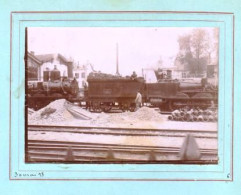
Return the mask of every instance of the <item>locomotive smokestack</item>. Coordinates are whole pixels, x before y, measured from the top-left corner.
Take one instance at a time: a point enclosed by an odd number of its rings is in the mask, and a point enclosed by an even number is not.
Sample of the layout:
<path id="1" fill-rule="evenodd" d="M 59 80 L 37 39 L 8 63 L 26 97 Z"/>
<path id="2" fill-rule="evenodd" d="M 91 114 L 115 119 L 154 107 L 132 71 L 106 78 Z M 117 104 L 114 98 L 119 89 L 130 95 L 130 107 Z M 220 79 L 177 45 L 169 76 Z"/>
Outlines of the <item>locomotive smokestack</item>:
<path id="1" fill-rule="evenodd" d="M 120 75 L 119 71 L 118 60 L 118 42 L 116 45 L 116 75 Z"/>

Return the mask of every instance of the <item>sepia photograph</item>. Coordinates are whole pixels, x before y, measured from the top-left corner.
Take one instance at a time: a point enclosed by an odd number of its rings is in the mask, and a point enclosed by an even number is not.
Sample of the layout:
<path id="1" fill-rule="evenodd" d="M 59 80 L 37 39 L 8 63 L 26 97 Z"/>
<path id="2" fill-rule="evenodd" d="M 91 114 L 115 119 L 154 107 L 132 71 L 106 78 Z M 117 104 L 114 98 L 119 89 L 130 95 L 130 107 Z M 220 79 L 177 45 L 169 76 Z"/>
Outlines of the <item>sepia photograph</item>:
<path id="1" fill-rule="evenodd" d="M 130 164 L 218 164 L 218 102 L 219 28 L 213 27 L 26 27 L 25 32 L 25 137 L 25 163 L 76 163 L 83 164 L 88 163 L 105 164 L 109 163 Z"/>

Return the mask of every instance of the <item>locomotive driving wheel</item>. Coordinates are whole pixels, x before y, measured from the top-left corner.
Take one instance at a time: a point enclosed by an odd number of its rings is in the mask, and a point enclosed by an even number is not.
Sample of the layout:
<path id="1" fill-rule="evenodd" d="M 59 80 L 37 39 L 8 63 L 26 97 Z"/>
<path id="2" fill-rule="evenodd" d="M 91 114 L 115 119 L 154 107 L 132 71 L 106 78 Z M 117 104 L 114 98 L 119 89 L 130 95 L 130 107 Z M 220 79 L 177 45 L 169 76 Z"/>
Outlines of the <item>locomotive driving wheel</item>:
<path id="1" fill-rule="evenodd" d="M 173 111 L 175 108 L 174 103 L 171 99 L 169 102 L 168 100 L 165 104 L 161 104 L 159 107 L 160 111 L 162 112 L 165 111 L 163 112 L 169 111 Z"/>

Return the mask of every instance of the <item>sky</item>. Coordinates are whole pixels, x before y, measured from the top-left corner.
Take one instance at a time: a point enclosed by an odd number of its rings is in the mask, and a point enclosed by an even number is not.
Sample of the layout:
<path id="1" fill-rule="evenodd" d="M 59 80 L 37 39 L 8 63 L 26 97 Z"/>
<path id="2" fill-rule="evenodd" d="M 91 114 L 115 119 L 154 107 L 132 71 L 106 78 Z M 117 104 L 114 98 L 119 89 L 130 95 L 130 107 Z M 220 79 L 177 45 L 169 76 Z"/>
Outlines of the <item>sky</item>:
<path id="1" fill-rule="evenodd" d="M 139 77 L 143 68 L 155 68 L 161 57 L 164 66 L 172 66 L 179 49 L 177 40 L 180 35 L 189 34 L 195 28 L 185 27 L 115 27 L 30 27 L 28 30 L 28 51 L 33 51 L 36 55 L 54 53 L 59 53 L 68 58 L 72 58 L 73 60 L 81 65 L 89 62 L 93 65 L 95 70 L 106 73 L 115 74 L 116 72 L 116 46 L 118 42 L 119 70 L 120 74 L 124 76 L 129 75 L 134 71 L 136 71 Z M 211 32 L 212 28 L 205 28 Z"/>

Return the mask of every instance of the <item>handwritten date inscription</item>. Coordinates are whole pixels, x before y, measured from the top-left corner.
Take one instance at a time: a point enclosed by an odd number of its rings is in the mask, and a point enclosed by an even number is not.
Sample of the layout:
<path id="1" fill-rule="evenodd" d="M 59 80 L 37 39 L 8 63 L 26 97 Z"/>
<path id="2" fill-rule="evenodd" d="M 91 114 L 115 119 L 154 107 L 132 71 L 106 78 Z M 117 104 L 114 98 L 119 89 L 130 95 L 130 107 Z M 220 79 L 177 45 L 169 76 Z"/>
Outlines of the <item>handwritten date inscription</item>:
<path id="1" fill-rule="evenodd" d="M 44 177 L 44 172 L 32 173 L 24 173 L 14 172 L 14 177 L 16 178 L 31 177 Z"/>

